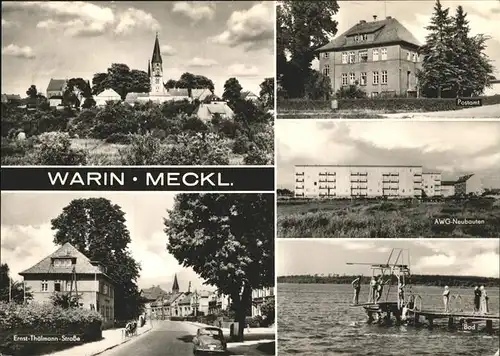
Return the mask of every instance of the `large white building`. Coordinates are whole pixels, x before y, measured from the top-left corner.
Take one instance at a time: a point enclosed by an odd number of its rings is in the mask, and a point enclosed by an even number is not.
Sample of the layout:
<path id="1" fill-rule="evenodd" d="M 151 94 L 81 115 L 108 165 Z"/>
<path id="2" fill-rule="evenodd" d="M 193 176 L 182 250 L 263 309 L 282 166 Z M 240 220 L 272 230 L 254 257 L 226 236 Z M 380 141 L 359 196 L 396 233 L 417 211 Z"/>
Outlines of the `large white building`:
<path id="1" fill-rule="evenodd" d="M 422 174 L 422 186 L 423 196 L 429 197 L 442 196 L 441 185 L 442 176 L 440 172 L 426 172 Z"/>
<path id="2" fill-rule="evenodd" d="M 353 197 L 420 197 L 422 193 L 422 166 L 394 166 L 372 165 L 296 165 L 295 170 L 295 196 L 302 197 L 346 198 Z"/>

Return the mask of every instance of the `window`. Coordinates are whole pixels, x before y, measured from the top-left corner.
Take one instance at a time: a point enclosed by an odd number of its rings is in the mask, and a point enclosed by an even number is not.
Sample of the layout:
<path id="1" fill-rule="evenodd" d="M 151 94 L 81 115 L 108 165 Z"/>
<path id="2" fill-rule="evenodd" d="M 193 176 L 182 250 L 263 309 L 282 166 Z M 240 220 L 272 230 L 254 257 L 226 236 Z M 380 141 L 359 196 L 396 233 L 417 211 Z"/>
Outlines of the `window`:
<path id="1" fill-rule="evenodd" d="M 355 52 L 350 52 L 349 55 L 349 63 L 355 63 Z"/>
<path id="2" fill-rule="evenodd" d="M 348 54 L 345 52 L 343 52 L 342 55 L 342 63 L 345 64 L 348 62 Z"/>
<path id="3" fill-rule="evenodd" d="M 103 290 L 103 294 L 107 295 L 108 293 L 108 286 L 105 284 L 104 283 Z"/>
<path id="4" fill-rule="evenodd" d="M 71 259 L 65 258 L 67 259 L 54 259 L 53 262 L 54 267 L 70 267 L 71 265 Z"/>
<path id="5" fill-rule="evenodd" d="M 314 182 L 314 186 L 317 186 L 317 182 Z"/>
<path id="6" fill-rule="evenodd" d="M 382 48 L 381 51 L 381 60 L 387 60 L 387 48 Z"/>
<path id="7" fill-rule="evenodd" d="M 368 39 L 368 35 L 367 34 L 363 34 L 362 36 L 362 40 L 365 41 L 369 40 Z"/>
<path id="8" fill-rule="evenodd" d="M 373 84 L 379 84 L 379 73 L 380 72 L 377 71 L 373 72 Z"/>
<path id="9" fill-rule="evenodd" d="M 378 61 L 379 59 L 379 49 L 374 49 L 372 50 L 373 54 L 373 61 Z"/>
<path id="10" fill-rule="evenodd" d="M 324 53 L 324 58 L 329 58 L 329 53 L 327 52 Z"/>
<path id="11" fill-rule="evenodd" d="M 156 78 L 155 81 L 156 84 L 159 84 L 159 78 Z"/>
<path id="12" fill-rule="evenodd" d="M 347 73 L 342 73 L 342 85 L 346 85 L 348 84 L 348 80 Z"/>
<path id="13" fill-rule="evenodd" d="M 417 62 L 418 60 L 418 54 L 414 52 L 413 55 L 413 62 Z"/>
<path id="14" fill-rule="evenodd" d="M 323 73 L 325 76 L 329 76 L 330 71 L 329 70 L 329 65 L 327 64 L 324 66 Z"/>
<path id="15" fill-rule="evenodd" d="M 71 291 L 72 287 L 72 282 L 70 281 L 66 281 L 66 283 L 65 290 L 67 291 Z"/>
<path id="16" fill-rule="evenodd" d="M 383 70 L 385 71 L 382 71 L 382 75 L 381 82 L 383 84 L 387 84 L 387 71 Z"/>
<path id="17" fill-rule="evenodd" d="M 350 73 L 350 83 L 351 85 L 355 84 L 356 78 L 355 73 Z"/>
<path id="18" fill-rule="evenodd" d="M 363 51 L 359 51 L 359 62 L 367 62 L 368 60 L 368 51 L 366 50 L 361 50 Z"/>
<path id="19" fill-rule="evenodd" d="M 42 280 L 41 285 L 41 291 L 44 292 L 48 291 L 48 281 L 46 280 Z"/>
<path id="20" fill-rule="evenodd" d="M 367 83 L 367 73 L 365 72 L 361 72 L 360 79 L 360 85 L 366 85 Z"/>
<path id="21" fill-rule="evenodd" d="M 410 61 L 412 56 L 412 52 L 408 51 L 407 54 L 407 60 Z"/>
<path id="22" fill-rule="evenodd" d="M 54 281 L 54 291 L 57 292 L 61 292 L 61 282 L 59 281 Z"/>
<path id="23" fill-rule="evenodd" d="M 356 42 L 359 42 L 360 38 L 357 34 L 354 38 L 355 43 Z"/>

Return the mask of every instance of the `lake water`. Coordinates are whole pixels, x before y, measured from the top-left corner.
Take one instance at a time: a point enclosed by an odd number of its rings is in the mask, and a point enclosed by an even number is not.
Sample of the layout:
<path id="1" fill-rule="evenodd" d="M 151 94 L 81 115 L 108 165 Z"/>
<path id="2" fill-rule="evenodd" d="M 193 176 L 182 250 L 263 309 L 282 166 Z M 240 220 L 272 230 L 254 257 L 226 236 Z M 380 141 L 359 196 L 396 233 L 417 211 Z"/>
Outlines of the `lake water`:
<path id="1" fill-rule="evenodd" d="M 445 324 L 447 320 L 435 321 L 435 326 L 431 331 L 426 327 L 368 325 L 365 310 L 361 307 L 351 307 L 352 299 L 352 289 L 350 285 L 314 284 L 278 284 L 278 355 L 341 355 L 366 356 L 370 355 L 385 356 L 427 355 L 438 356 L 493 356 L 499 347 L 498 323 L 494 323 L 494 334 L 489 335 L 483 331 L 475 332 L 466 332 L 448 329 Z M 422 309 L 442 310 L 442 288 L 421 286 L 413 286 L 413 292 L 423 297 Z M 472 310 L 473 306 L 472 289 L 460 289 L 451 287 L 451 295 L 462 295 L 463 311 Z M 496 314 L 499 308 L 499 290 L 491 287 L 487 289 L 490 312 Z M 363 284 L 360 294 L 360 303 L 368 301 L 368 286 Z M 390 300 L 394 300 L 396 293 L 395 288 L 391 287 Z M 484 328 L 485 322 L 479 324 Z"/>

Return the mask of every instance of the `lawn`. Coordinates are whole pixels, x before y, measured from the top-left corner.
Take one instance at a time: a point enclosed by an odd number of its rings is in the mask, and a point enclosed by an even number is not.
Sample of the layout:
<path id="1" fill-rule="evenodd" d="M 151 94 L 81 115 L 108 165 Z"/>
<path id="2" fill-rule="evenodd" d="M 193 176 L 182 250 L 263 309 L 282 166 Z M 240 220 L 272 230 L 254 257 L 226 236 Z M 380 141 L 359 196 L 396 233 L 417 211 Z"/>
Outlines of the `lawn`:
<path id="1" fill-rule="evenodd" d="M 382 110 L 373 110 L 363 109 L 359 110 L 353 109 L 355 110 L 339 110 L 335 111 L 331 110 L 304 111 L 296 110 L 278 112 L 277 117 L 279 119 L 352 119 L 369 118 L 371 119 L 384 118 L 383 114 L 387 113 Z"/>
<path id="2" fill-rule="evenodd" d="M 303 201 L 294 199 L 286 201 L 278 200 L 277 216 L 278 238 L 298 238 L 303 237 L 312 238 L 437 238 L 500 237 L 500 199 L 490 198 L 478 198 L 460 201 L 453 201 L 427 202 L 403 200 L 380 201 L 376 200 L 311 200 Z M 469 224 L 465 225 L 451 224 L 435 224 L 436 218 L 448 218 L 475 220 L 474 219 L 484 220 L 483 224 Z"/>

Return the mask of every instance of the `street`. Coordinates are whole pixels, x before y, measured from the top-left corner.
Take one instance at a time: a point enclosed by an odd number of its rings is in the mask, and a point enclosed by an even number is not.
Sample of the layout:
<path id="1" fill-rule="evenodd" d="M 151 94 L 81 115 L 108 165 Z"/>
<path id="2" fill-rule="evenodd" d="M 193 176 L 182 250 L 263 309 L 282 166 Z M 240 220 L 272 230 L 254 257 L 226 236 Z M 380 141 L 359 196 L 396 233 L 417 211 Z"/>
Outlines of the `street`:
<path id="1" fill-rule="evenodd" d="M 186 322 L 170 321 L 155 321 L 153 323 L 153 329 L 146 334 L 108 351 L 101 354 L 104 356 L 122 356 L 137 355 L 160 356 L 193 356 L 193 349 L 192 338 L 196 333 L 198 328 L 194 325 Z M 246 355 L 267 355 L 268 353 L 260 352 L 256 353 L 253 349 L 251 353 L 243 353 Z M 242 354 L 239 352 L 231 352 L 231 349 L 229 355 Z"/>
<path id="2" fill-rule="evenodd" d="M 414 119 L 429 118 L 466 118 L 470 119 L 477 118 L 500 118 L 500 103 L 495 105 L 488 105 L 479 107 L 469 108 L 453 111 L 432 112 L 418 113 L 407 113 L 385 114 L 384 116 L 388 118 L 410 118 Z"/>

